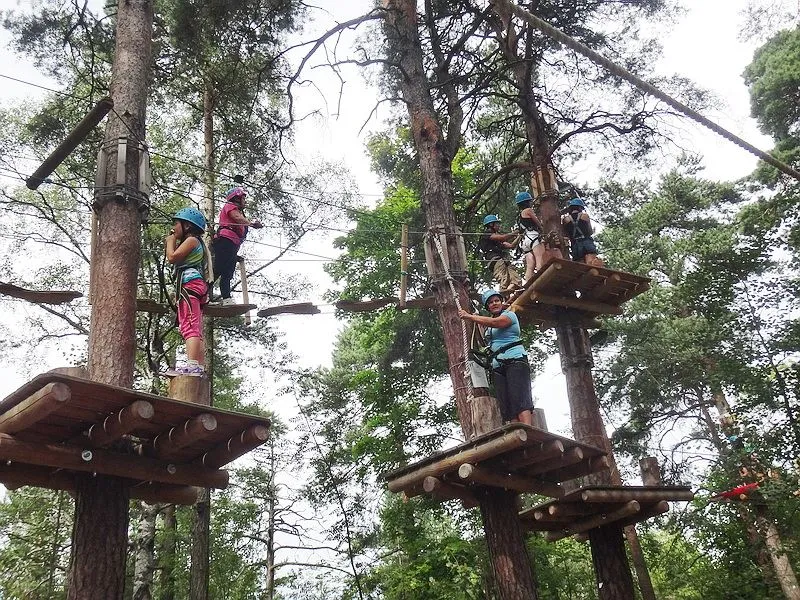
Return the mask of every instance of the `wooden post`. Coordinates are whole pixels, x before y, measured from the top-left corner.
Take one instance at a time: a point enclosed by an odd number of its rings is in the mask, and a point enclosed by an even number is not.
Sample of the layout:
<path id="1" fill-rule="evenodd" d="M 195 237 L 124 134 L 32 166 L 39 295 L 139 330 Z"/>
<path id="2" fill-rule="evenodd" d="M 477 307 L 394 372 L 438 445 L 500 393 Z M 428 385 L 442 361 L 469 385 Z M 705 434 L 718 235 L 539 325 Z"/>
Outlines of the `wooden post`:
<path id="1" fill-rule="evenodd" d="M 245 262 L 245 258 L 241 255 L 238 259 L 239 268 L 243 298 L 243 304 L 249 304 L 249 297 Z M 250 326 L 252 321 L 249 310 L 244 316 L 245 325 Z"/>
<path id="2" fill-rule="evenodd" d="M 647 457 L 640 459 L 639 463 L 643 484 L 646 486 L 662 486 L 662 481 L 659 464 L 657 458 L 653 457 Z"/>
<path id="3" fill-rule="evenodd" d="M 95 190 L 94 208 L 98 219 L 95 251 L 91 258 L 95 284 L 92 295 L 88 358 L 89 377 L 94 381 L 129 388 L 133 383 L 136 342 L 135 325 L 137 280 L 141 250 L 141 214 L 146 211 L 148 199 L 140 190 L 140 157 L 145 137 L 145 115 L 150 72 L 153 23 L 153 6 L 151 0 L 119 3 L 116 17 L 116 39 L 110 91 L 116 109 L 106 128 L 104 146 L 117 154 L 117 160 L 109 160 L 103 173 L 98 173 L 97 179 L 102 178 L 103 186 Z M 129 501 L 128 483 L 117 477 L 96 476 L 89 473 L 78 475 L 67 600 L 121 600 L 124 596 L 125 560 L 128 543 Z"/>
<path id="4" fill-rule="evenodd" d="M 548 428 L 545 414 L 544 409 L 540 408 L 534 408 L 533 413 L 533 425 L 536 427 L 545 431 L 548 431 Z"/>
<path id="5" fill-rule="evenodd" d="M 398 307 L 401 309 L 405 308 L 406 304 L 406 297 L 408 277 L 408 225 L 404 223 L 401 230 L 401 258 L 400 275 L 401 273 L 400 284 L 399 300 Z"/>

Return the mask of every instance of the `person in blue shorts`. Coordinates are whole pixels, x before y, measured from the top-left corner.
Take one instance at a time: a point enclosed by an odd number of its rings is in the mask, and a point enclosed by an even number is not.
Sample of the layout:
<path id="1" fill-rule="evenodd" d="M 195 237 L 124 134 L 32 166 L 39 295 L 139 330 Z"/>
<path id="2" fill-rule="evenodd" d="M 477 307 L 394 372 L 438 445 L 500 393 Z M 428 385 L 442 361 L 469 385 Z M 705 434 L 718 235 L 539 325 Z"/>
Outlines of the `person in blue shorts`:
<path id="1" fill-rule="evenodd" d="M 533 424 L 532 412 L 533 408 L 530 367 L 525 349 L 521 339 L 521 330 L 517 316 L 511 310 L 504 310 L 502 295 L 496 290 L 487 290 L 482 295 L 482 305 L 492 316 L 473 314 L 462 309 L 458 312 L 460 318 L 486 327 L 484 334 L 490 345 L 492 360 L 491 365 L 495 391 L 504 422 L 519 422 L 529 425 Z"/>
<path id="2" fill-rule="evenodd" d="M 585 210 L 585 203 L 581 198 L 577 197 L 569 201 L 566 211 L 562 216 L 562 223 L 570 240 L 570 249 L 572 261 L 583 262 L 591 266 L 603 266 L 603 262 L 597 255 L 598 251 L 592 236 L 593 228 L 589 217 Z"/>

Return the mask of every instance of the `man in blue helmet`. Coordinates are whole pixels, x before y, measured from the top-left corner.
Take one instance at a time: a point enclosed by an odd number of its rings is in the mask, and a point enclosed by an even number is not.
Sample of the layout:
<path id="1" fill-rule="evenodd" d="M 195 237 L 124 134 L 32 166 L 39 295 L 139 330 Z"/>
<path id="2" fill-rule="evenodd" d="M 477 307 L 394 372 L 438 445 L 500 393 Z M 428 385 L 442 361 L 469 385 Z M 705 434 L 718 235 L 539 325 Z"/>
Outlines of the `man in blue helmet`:
<path id="1" fill-rule="evenodd" d="M 521 278 L 516 269 L 512 266 L 509 251 L 516 245 L 511 242 L 516 240 L 518 234 L 512 233 L 505 234 L 500 232 L 500 218 L 496 215 L 487 215 L 483 220 L 484 230 L 478 243 L 478 247 L 492 272 L 494 279 L 498 281 L 502 292 L 509 292 L 519 288 L 521 284 Z"/>
<path id="2" fill-rule="evenodd" d="M 492 316 L 483 316 L 460 310 L 459 318 L 486 327 L 484 334 L 490 344 L 492 379 L 496 395 L 504 422 L 519 422 L 529 425 L 533 425 L 532 414 L 533 407 L 530 368 L 526 351 L 522 344 L 520 324 L 516 314 L 509 310 L 504 310 L 502 295 L 496 290 L 489 290 L 482 293 L 482 305 Z"/>
<path id="3" fill-rule="evenodd" d="M 581 198 L 576 197 L 569 201 L 565 212 L 562 216 L 562 223 L 570 240 L 570 253 L 573 261 L 582 262 L 592 266 L 603 266 L 603 262 L 597 255 L 597 249 L 593 237 L 593 228 L 589 217 L 585 210 L 585 203 Z"/>

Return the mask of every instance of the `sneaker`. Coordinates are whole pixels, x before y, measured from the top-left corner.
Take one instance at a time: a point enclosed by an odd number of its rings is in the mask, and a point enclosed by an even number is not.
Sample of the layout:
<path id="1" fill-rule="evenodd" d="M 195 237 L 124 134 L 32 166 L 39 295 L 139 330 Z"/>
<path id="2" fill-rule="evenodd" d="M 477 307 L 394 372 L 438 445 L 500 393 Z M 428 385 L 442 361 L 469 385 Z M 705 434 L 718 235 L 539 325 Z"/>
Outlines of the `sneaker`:
<path id="1" fill-rule="evenodd" d="M 233 298 L 222 298 L 220 302 L 220 305 L 225 306 L 236 304 L 235 303 Z"/>
<path id="2" fill-rule="evenodd" d="M 182 366 L 175 369 L 175 372 L 179 375 L 200 376 L 204 376 L 206 372 L 204 368 L 197 364 L 189 364 Z"/>

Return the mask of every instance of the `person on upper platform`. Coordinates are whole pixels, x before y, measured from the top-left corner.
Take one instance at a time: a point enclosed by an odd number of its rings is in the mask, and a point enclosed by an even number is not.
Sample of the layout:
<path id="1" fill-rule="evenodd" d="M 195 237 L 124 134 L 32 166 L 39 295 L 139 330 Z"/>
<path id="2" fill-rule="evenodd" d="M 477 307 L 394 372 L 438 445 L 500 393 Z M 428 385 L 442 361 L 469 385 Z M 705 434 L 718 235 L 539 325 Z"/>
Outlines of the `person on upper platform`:
<path id="1" fill-rule="evenodd" d="M 226 193 L 226 202 L 220 213 L 218 221 L 218 228 L 212 241 L 214 259 L 213 268 L 215 276 L 219 278 L 220 284 L 221 304 L 226 305 L 234 303 L 231 297 L 231 283 L 238 260 L 238 250 L 246 238 L 249 228 L 259 229 L 264 226 L 260 221 L 248 219 L 244 214 L 247 192 L 241 187 L 234 187 Z"/>
<path id="2" fill-rule="evenodd" d="M 593 237 L 593 229 L 590 218 L 585 210 L 585 203 L 581 198 L 576 197 L 569 201 L 566 210 L 561 219 L 570 241 L 570 253 L 573 261 L 582 262 L 592 266 L 603 266 L 603 261 L 597 256 L 598 252 Z"/>
<path id="3" fill-rule="evenodd" d="M 515 201 L 520 211 L 518 221 L 522 236 L 519 242 L 519 247 L 524 256 L 525 266 L 525 272 L 524 281 L 529 281 L 536 271 L 543 266 L 545 254 L 545 247 L 541 242 L 542 226 L 532 207 L 533 199 L 530 193 L 526 191 L 516 193 Z"/>
<path id="4" fill-rule="evenodd" d="M 483 220 L 484 230 L 478 243 L 478 247 L 492 272 L 494 278 L 499 284 L 502 292 L 507 293 L 519 288 L 521 284 L 520 275 L 511 263 L 509 250 L 515 247 L 514 241 L 517 237 L 516 233 L 503 234 L 500 230 L 500 220 L 497 215 L 489 214 Z"/>
<path id="5" fill-rule="evenodd" d="M 503 298 L 498 290 L 487 290 L 482 295 L 482 305 L 492 316 L 484 316 L 470 313 L 463 309 L 459 311 L 459 317 L 477 324 L 486 327 L 484 334 L 490 346 L 492 360 L 491 364 L 493 385 L 504 422 L 519 422 L 529 425 L 533 424 L 532 412 L 533 408 L 530 367 L 526 351 L 521 340 L 521 330 L 518 318 L 514 312 L 503 309 Z"/>

